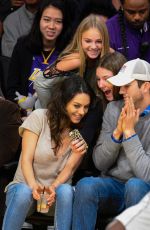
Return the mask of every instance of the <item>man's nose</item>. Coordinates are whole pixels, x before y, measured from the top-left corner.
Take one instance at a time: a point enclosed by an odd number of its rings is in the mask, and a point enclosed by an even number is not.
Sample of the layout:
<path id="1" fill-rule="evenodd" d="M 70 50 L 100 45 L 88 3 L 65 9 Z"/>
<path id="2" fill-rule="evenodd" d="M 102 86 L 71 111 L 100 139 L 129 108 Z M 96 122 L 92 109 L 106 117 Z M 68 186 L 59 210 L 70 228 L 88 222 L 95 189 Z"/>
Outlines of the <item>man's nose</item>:
<path id="1" fill-rule="evenodd" d="M 140 21 L 141 17 L 139 13 L 135 13 L 134 16 L 134 21 Z"/>
<path id="2" fill-rule="evenodd" d="M 125 90 L 123 86 L 121 86 L 119 92 L 119 94 L 124 94 L 125 92 Z"/>

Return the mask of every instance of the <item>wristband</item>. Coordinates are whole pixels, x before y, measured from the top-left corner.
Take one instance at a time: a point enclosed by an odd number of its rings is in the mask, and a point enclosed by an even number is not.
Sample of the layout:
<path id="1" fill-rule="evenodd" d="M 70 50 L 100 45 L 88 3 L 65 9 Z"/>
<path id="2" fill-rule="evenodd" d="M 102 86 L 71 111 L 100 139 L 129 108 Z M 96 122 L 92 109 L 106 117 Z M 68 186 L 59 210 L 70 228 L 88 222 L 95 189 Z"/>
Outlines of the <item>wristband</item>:
<path id="1" fill-rule="evenodd" d="M 114 142 L 120 144 L 118 143 L 122 143 L 122 136 L 119 140 L 115 139 L 115 137 L 113 135 L 112 133 L 111 138 Z"/>
<path id="2" fill-rule="evenodd" d="M 125 139 L 123 139 L 123 141 L 121 142 L 123 142 L 127 141 L 136 136 L 138 135 L 136 133 L 134 134 L 129 137 Z"/>

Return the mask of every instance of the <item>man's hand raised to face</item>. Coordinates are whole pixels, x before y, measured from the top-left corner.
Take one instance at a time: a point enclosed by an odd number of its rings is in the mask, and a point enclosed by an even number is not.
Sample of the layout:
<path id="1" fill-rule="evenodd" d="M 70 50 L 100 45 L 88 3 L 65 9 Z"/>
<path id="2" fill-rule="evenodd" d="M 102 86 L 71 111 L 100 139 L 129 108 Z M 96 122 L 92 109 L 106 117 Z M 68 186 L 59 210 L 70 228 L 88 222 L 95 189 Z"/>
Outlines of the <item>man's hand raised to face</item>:
<path id="1" fill-rule="evenodd" d="M 139 117 L 140 109 L 135 109 L 134 102 L 133 104 L 133 99 L 127 95 L 125 99 L 125 105 L 123 109 L 122 110 L 122 117 L 123 115 L 122 123 L 122 127 L 123 133 L 125 137 L 125 138 L 129 138 L 131 136 L 135 134 L 135 126 L 139 119 Z"/>

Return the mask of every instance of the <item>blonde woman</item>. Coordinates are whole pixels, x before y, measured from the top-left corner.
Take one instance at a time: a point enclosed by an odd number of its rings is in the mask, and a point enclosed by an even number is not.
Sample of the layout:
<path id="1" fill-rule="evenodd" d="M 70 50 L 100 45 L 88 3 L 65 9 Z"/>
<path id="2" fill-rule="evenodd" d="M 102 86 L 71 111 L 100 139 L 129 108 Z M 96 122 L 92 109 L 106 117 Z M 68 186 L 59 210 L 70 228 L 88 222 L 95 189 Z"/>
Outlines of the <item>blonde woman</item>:
<path id="1" fill-rule="evenodd" d="M 109 38 L 106 26 L 104 22 L 100 20 L 98 15 L 91 14 L 82 21 L 79 25 L 73 38 L 71 42 L 60 55 L 56 61 L 56 62 L 51 65 L 45 70 L 43 75 L 41 75 L 36 79 L 35 83 L 35 87 L 42 107 L 45 107 L 50 97 L 50 88 L 52 87 L 52 83 L 57 77 L 61 77 L 65 75 L 69 75 L 70 77 L 70 72 L 77 72 L 82 77 L 84 77 L 87 83 L 93 90 L 95 93 L 95 72 L 97 63 L 103 55 L 109 52 Z M 44 74 L 44 79 L 43 77 Z"/>
<path id="2" fill-rule="evenodd" d="M 98 15 L 91 14 L 82 21 L 78 27 L 72 41 L 61 54 L 57 62 L 57 66 L 59 70 L 68 71 L 72 70 L 77 69 L 82 77 L 84 76 L 86 69 L 86 64 L 97 60 L 101 58 L 105 53 L 109 52 L 109 39 L 107 29 L 105 25 L 100 19 Z"/>

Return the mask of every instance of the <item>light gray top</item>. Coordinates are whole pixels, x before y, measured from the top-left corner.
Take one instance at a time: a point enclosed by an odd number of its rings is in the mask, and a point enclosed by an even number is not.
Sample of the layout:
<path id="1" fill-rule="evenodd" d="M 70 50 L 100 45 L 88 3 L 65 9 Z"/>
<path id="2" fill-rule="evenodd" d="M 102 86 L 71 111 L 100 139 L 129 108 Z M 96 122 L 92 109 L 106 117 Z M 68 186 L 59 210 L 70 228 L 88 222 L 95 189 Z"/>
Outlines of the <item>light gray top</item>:
<path id="1" fill-rule="evenodd" d="M 136 177 L 143 179 L 145 181 L 150 182 L 150 123 L 150 112 L 148 115 L 139 118 L 139 122 L 136 125 L 135 130 L 138 135 L 120 144 L 114 142 L 111 137 L 112 134 L 117 125 L 118 118 L 124 101 L 115 101 L 110 103 L 109 103 L 105 111 L 103 119 L 102 129 L 93 152 L 93 159 L 96 167 L 102 172 L 102 176 L 109 176 L 126 182 L 129 178 Z"/>
<path id="2" fill-rule="evenodd" d="M 71 150 L 69 146 L 67 150 L 66 151 L 62 156 L 58 157 L 55 156 L 52 148 L 51 139 L 51 135 L 50 130 L 47 119 L 46 113 L 47 109 L 38 109 L 34 111 L 33 111 L 29 117 L 25 120 L 19 129 L 19 132 L 22 137 L 22 135 L 25 129 L 27 129 L 33 132 L 39 136 L 34 156 L 33 165 L 34 174 L 37 182 L 41 183 L 43 185 L 48 186 L 53 182 L 64 167 L 71 153 Z M 19 164 L 12 183 L 22 183 L 20 182 L 26 183 L 21 168 L 21 163 L 19 159 Z M 21 160 L 21 155 L 20 158 Z"/>
<path id="3" fill-rule="evenodd" d="M 47 104 L 49 103 L 51 96 L 51 90 L 53 86 L 53 84 L 57 82 L 58 81 L 60 81 L 60 77 L 52 78 L 53 79 L 48 79 L 43 76 L 43 71 L 40 71 L 37 77 L 34 81 L 34 87 L 36 91 L 38 97 L 39 103 L 39 104 L 41 107 L 42 108 L 47 108 Z M 36 104 L 36 108 L 38 107 Z"/>
<path id="4" fill-rule="evenodd" d="M 2 38 L 2 42 L 1 46 L 2 50 L 2 55 L 6 56 L 11 57 L 13 50 L 18 38 L 29 33 L 30 30 L 33 22 L 34 16 L 36 14 L 34 14 L 30 12 L 26 9 L 25 5 L 24 5 L 14 12 L 8 15 L 4 21 L 3 26 L 4 32 Z"/>
<path id="5" fill-rule="evenodd" d="M 38 98 L 39 104 L 36 104 L 36 108 L 47 108 L 47 106 L 51 98 L 51 89 L 53 88 L 53 84 L 55 84 L 60 81 L 61 78 L 62 80 L 62 77 L 57 77 L 50 79 L 44 77 L 43 75 L 43 71 L 40 71 L 34 81 L 34 87 L 36 91 Z M 40 106 L 42 107 L 37 107 Z M 63 78 L 65 78 L 64 76 Z"/>

